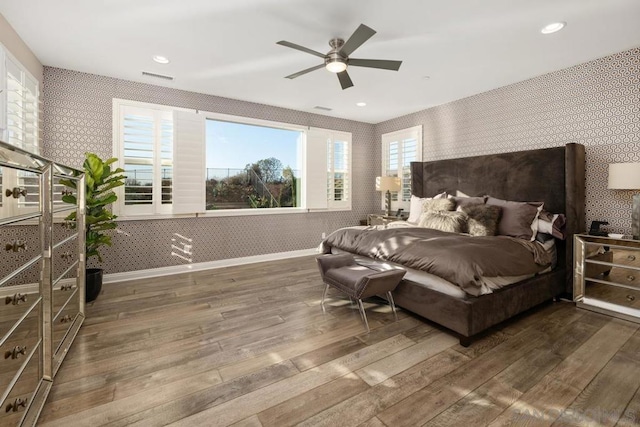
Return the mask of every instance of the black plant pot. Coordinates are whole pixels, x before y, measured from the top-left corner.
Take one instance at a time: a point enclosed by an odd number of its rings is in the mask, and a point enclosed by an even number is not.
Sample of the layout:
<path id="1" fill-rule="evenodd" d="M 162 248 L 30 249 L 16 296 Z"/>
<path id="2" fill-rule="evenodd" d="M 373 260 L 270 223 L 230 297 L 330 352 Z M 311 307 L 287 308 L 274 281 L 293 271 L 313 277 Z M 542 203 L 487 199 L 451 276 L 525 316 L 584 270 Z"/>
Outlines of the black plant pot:
<path id="1" fill-rule="evenodd" d="M 86 268 L 85 301 L 90 302 L 96 299 L 101 292 L 103 277 L 103 270 L 95 268 Z"/>

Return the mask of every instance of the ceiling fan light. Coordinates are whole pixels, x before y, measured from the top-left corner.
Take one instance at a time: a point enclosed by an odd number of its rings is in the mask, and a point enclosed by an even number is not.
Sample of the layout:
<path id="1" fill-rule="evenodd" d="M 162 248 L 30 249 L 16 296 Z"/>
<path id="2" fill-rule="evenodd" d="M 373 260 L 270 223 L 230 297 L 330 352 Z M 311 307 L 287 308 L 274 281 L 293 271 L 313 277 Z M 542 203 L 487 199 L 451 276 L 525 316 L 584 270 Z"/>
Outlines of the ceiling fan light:
<path id="1" fill-rule="evenodd" d="M 333 61 L 328 61 L 326 64 L 326 69 L 331 72 L 334 73 L 339 73 L 344 71 L 348 68 L 346 62 L 338 60 L 331 60 Z"/>

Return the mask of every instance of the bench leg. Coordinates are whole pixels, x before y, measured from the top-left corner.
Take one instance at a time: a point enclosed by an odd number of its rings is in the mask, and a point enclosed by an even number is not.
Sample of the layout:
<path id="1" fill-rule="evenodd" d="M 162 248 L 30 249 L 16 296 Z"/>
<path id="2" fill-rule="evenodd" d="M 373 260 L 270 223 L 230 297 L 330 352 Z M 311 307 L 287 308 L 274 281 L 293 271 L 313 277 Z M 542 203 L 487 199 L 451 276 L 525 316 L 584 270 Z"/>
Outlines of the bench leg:
<path id="1" fill-rule="evenodd" d="M 386 293 L 396 321 L 398 321 L 398 318 L 396 308 L 392 295 L 391 291 L 387 291 L 387 293 Z"/>
<path id="2" fill-rule="evenodd" d="M 321 303 L 321 306 L 323 313 L 325 312 L 325 308 L 324 304 L 325 298 L 329 288 L 329 285 L 327 284 L 323 292 Z"/>
<path id="3" fill-rule="evenodd" d="M 364 322 L 366 327 L 367 333 L 371 332 L 370 331 L 366 315 L 363 304 L 361 299 L 358 299 L 358 304 L 361 316 Z"/>

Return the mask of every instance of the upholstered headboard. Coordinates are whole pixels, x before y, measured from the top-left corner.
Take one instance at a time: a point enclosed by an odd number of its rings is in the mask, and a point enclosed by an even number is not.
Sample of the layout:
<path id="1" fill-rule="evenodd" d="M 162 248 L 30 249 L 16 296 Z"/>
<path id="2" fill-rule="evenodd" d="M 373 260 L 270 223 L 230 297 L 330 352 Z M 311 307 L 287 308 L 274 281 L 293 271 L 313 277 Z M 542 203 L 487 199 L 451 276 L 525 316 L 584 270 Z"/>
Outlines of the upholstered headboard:
<path id="1" fill-rule="evenodd" d="M 585 231 L 585 151 L 583 145 L 572 143 L 562 147 L 505 153 L 428 162 L 411 162 L 412 182 L 412 193 L 419 197 L 431 197 L 444 191 L 454 194 L 460 191 L 470 196 L 487 195 L 507 200 L 520 201 L 544 201 L 546 210 L 555 213 L 564 213 L 567 218 L 567 231 L 570 236 Z M 572 265 L 571 236 L 566 241 L 558 243 L 558 266 L 564 258 L 567 271 L 567 291 L 571 290 Z"/>

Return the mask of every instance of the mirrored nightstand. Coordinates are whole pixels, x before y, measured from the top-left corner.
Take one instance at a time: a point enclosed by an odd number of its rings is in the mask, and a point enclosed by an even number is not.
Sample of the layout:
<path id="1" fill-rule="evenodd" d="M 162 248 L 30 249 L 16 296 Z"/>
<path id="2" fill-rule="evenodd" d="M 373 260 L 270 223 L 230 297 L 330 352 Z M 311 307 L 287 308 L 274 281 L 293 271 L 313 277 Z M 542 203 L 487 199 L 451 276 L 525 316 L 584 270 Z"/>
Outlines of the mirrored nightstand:
<path id="1" fill-rule="evenodd" d="M 584 235 L 574 235 L 574 300 L 579 307 L 603 313 L 633 321 L 640 322 L 640 241 L 636 240 Z"/>
<path id="2" fill-rule="evenodd" d="M 406 217 L 394 216 L 395 215 L 388 216 L 384 214 L 368 214 L 367 219 L 367 225 L 385 225 L 391 222 L 398 221 L 402 221 L 406 220 Z"/>

